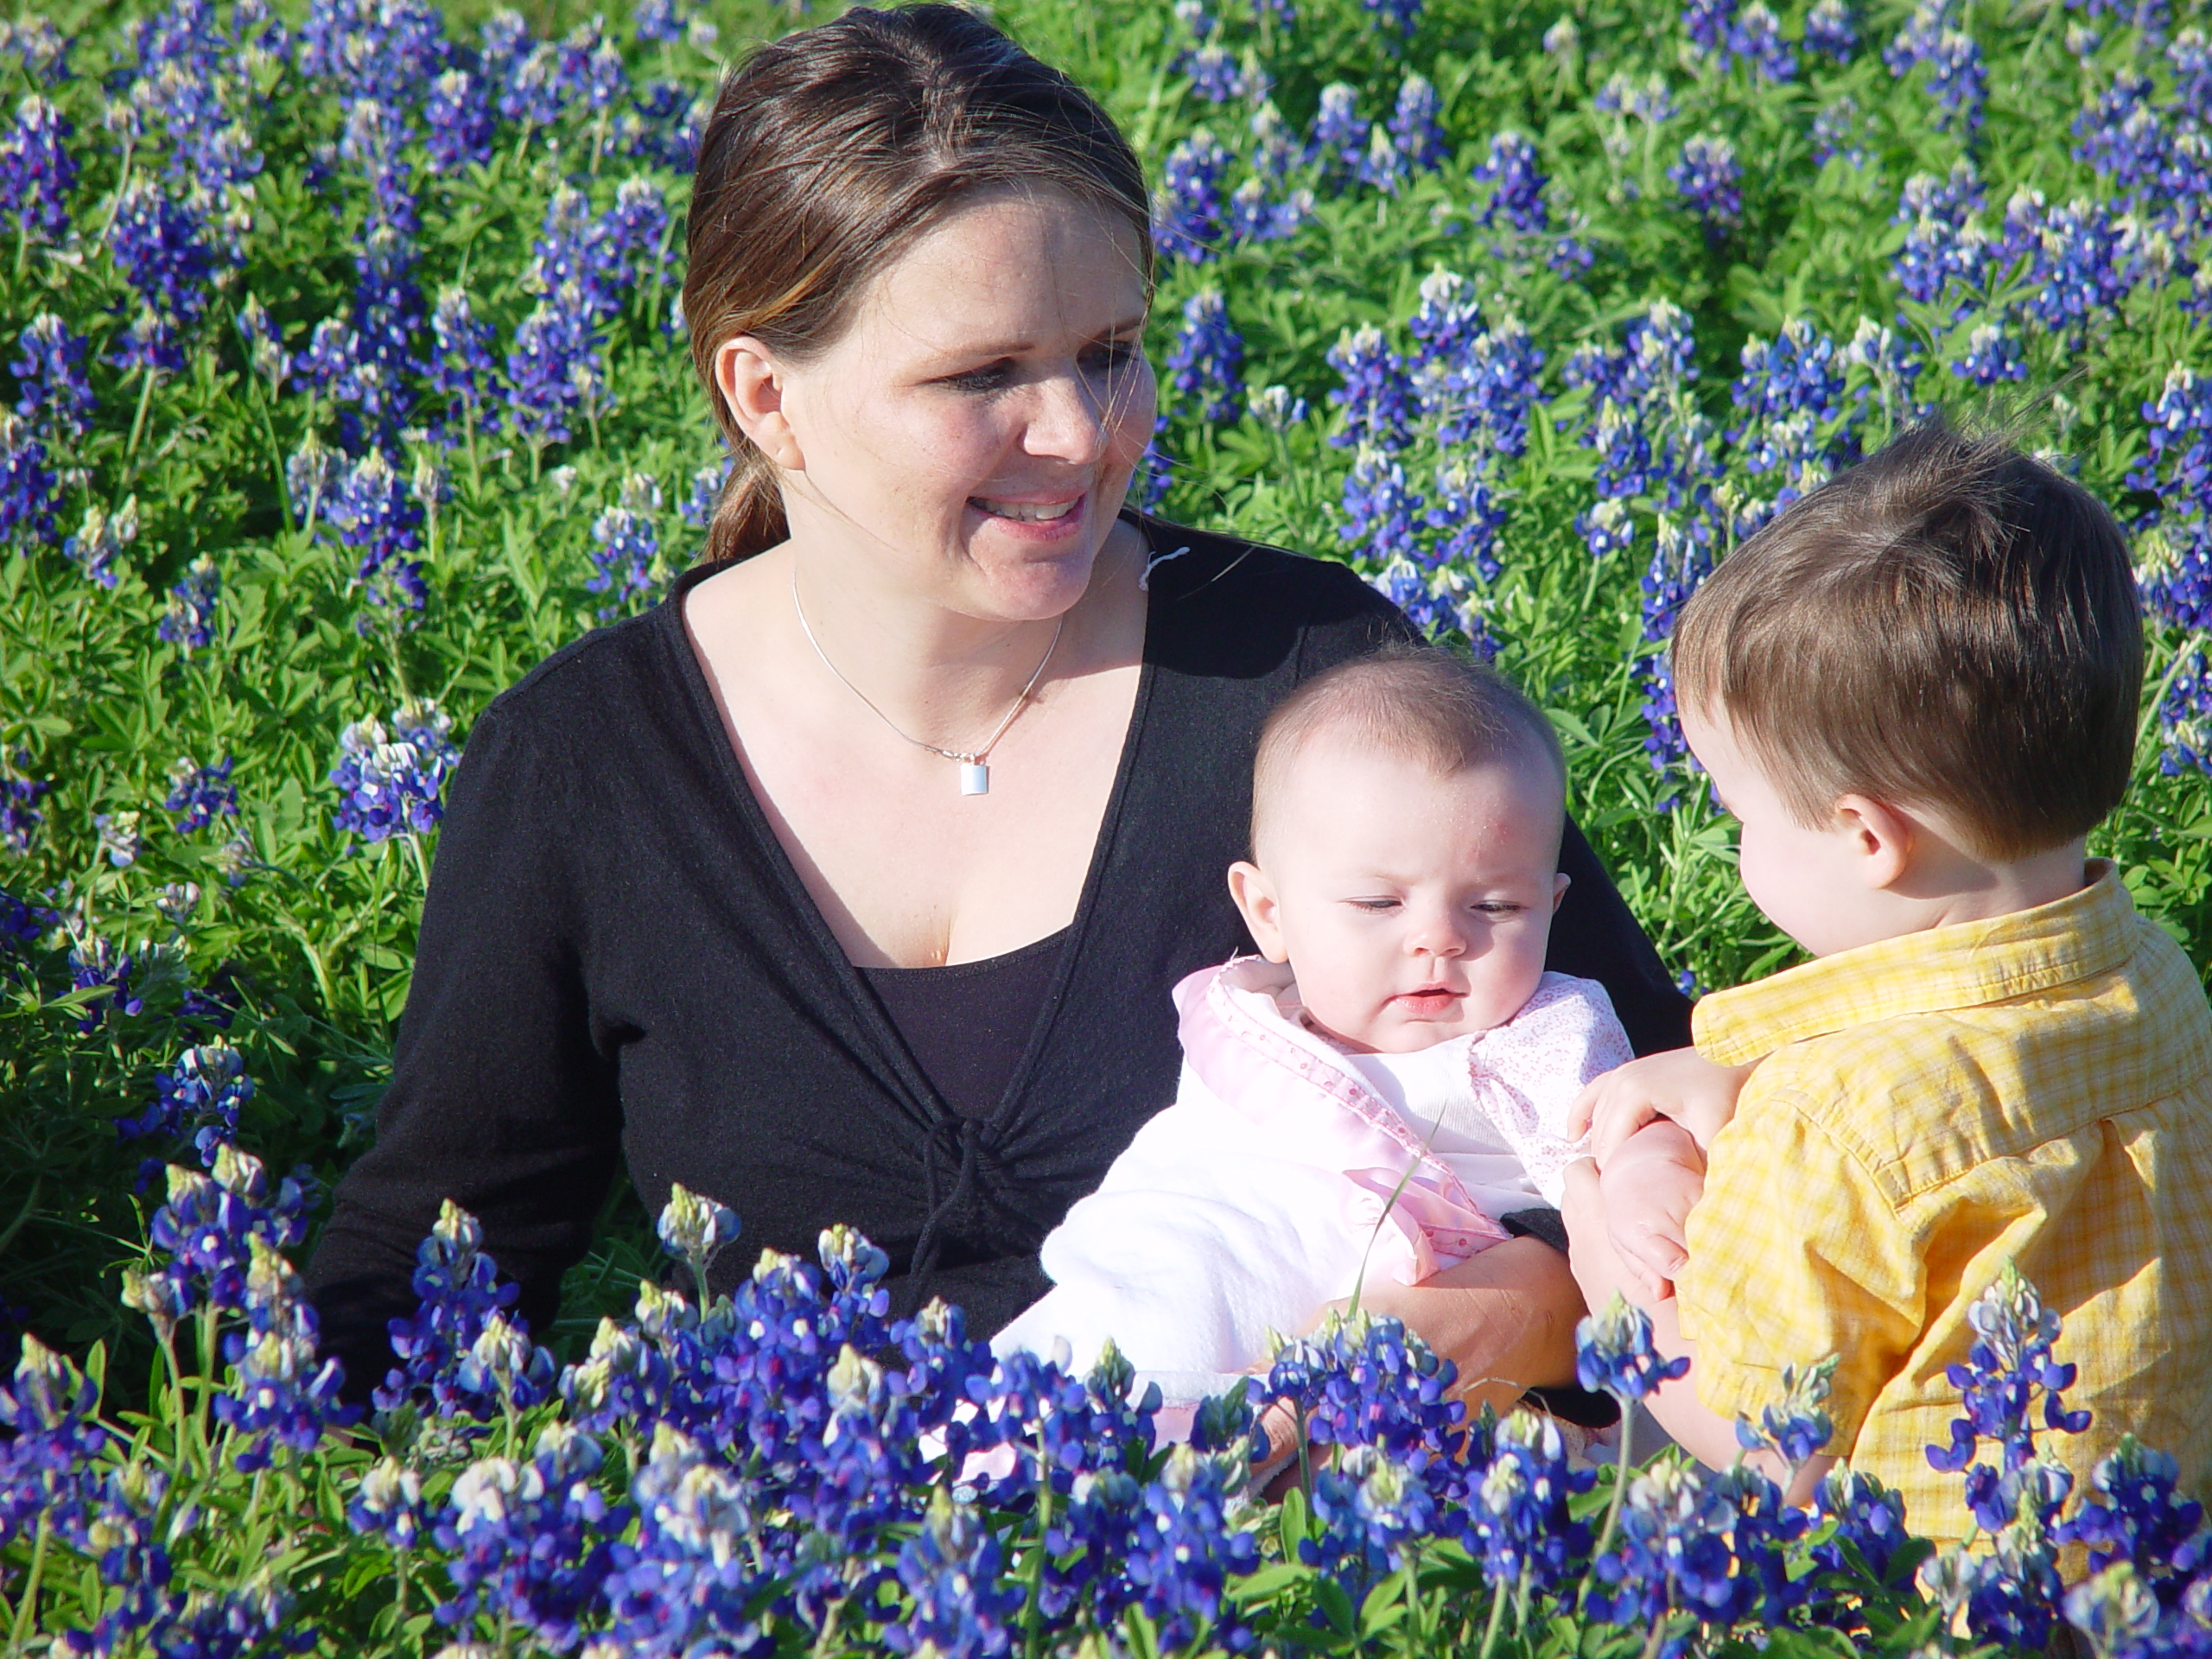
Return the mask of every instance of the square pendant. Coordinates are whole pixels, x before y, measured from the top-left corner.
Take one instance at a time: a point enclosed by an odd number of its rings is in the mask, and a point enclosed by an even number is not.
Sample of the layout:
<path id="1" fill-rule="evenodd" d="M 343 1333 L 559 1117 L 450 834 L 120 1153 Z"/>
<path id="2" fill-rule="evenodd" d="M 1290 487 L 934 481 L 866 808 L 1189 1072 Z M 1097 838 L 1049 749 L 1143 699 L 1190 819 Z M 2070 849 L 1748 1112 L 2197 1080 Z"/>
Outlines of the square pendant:
<path id="1" fill-rule="evenodd" d="M 963 762 L 960 768 L 960 792 L 963 797 L 988 795 L 989 789 L 989 771 L 987 764 L 979 762 Z"/>

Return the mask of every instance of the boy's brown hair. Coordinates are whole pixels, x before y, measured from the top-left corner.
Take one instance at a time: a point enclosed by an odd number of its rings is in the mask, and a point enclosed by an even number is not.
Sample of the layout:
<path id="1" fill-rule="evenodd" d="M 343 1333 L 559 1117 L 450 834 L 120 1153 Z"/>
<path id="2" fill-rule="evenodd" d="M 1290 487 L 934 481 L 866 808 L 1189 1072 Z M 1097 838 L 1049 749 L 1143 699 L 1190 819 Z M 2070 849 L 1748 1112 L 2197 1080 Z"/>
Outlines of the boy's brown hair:
<path id="1" fill-rule="evenodd" d="M 1255 858 L 1263 820 L 1300 753 L 1324 732 L 1425 764 L 1440 778 L 1505 758 L 1540 760 L 1559 781 L 1561 821 L 1564 817 L 1565 766 L 1560 741 L 1549 721 L 1530 699 L 1497 671 L 1439 647 L 1401 644 L 1337 665 L 1300 684 L 1274 708 L 1262 729 L 1255 760 L 1251 834 Z"/>
<path id="2" fill-rule="evenodd" d="M 2094 829 L 2121 799 L 2132 774 L 2144 659 L 2142 612 L 2123 534 L 2110 512 L 2089 493 L 2000 438 L 1963 436 L 1938 422 L 1917 427 L 1809 493 L 1728 556 L 1686 606 L 1671 647 L 1677 695 L 1683 708 L 1719 715 L 1802 823 L 1824 824 L 1837 798 L 1852 792 L 1941 811 L 1985 858 L 2013 859 L 2066 843 Z"/>

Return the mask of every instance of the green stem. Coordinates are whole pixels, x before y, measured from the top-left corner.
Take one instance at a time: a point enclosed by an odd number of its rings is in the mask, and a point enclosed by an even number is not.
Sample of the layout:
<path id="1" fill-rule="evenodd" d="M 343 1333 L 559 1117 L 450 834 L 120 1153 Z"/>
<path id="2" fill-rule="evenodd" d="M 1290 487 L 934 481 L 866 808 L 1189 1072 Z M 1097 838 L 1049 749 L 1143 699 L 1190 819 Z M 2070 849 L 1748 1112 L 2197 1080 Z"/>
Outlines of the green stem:
<path id="1" fill-rule="evenodd" d="M 14 1218 L 0 1234 L 0 1255 L 3 1255 L 6 1249 L 35 1212 L 42 1193 L 42 1175 L 35 1175 L 32 1181 L 29 1194 Z"/>
<path id="2" fill-rule="evenodd" d="M 35 1621 L 35 1613 L 50 1535 L 50 1520 L 43 1511 L 40 1518 L 31 1560 L 21 1599 L 16 1606 L 10 1648 L 18 1653 L 24 1650 Z"/>
<path id="3" fill-rule="evenodd" d="M 142 371 L 142 389 L 126 449 L 126 479 L 135 474 L 136 460 L 148 416 L 156 375 L 154 369 L 149 366 Z"/>
<path id="4" fill-rule="evenodd" d="M 1630 1471 L 1633 1414 L 1633 1402 L 1623 1395 L 1616 1395 L 1621 1411 L 1621 1430 L 1614 1487 L 1610 1497 L 1604 1526 L 1593 1553 L 1593 1559 L 1604 1555 L 1615 1533 Z"/>
<path id="5" fill-rule="evenodd" d="M 1504 1587 L 1501 1585 L 1493 1586 L 1493 1602 L 1478 1659 L 1490 1659 L 1501 1629 L 1507 1597 Z"/>
<path id="6" fill-rule="evenodd" d="M 1667 1625 L 1667 1611 L 1663 1607 L 1655 1616 L 1642 1653 L 1642 1659 L 1656 1659 L 1663 1645 Z"/>

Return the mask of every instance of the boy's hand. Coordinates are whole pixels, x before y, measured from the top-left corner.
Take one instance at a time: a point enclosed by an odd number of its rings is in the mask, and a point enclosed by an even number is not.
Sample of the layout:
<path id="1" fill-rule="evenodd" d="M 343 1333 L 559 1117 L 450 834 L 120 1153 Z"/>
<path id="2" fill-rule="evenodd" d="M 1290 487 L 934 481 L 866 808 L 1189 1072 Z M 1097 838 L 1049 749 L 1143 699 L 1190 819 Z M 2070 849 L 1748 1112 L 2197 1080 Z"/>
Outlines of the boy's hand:
<path id="1" fill-rule="evenodd" d="M 1643 1126 L 1664 1117 L 1680 1124 L 1701 1150 L 1708 1147 L 1713 1134 L 1732 1117 L 1738 1096 L 1756 1064 L 1735 1067 L 1721 1066 L 1704 1059 L 1691 1047 L 1643 1056 L 1601 1076 L 1585 1087 L 1570 1110 L 1566 1131 L 1572 1136 L 1592 1133 L 1592 1155 L 1602 1167 Z"/>
<path id="2" fill-rule="evenodd" d="M 1605 1230 L 1623 1265 L 1649 1302 L 1662 1301 L 1672 1295 L 1672 1281 L 1687 1261 L 1686 1217 L 1702 1192 L 1704 1161 L 1689 1133 L 1675 1122 L 1659 1119 L 1630 1136 L 1602 1167 L 1598 1181 Z"/>

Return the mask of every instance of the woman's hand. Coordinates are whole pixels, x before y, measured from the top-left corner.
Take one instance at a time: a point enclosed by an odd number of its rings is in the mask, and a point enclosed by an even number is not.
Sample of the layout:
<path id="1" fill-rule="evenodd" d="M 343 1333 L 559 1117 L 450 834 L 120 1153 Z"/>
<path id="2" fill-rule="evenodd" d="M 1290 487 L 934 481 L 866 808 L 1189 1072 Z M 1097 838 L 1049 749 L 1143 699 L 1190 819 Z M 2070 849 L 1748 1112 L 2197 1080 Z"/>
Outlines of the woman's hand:
<path id="1" fill-rule="evenodd" d="M 1567 1129 L 1573 1137 L 1587 1131 L 1592 1135 L 1592 1155 L 1601 1167 L 1641 1127 L 1663 1116 L 1686 1129 L 1701 1152 L 1709 1147 L 1713 1134 L 1732 1118 L 1742 1087 L 1757 1064 L 1725 1067 L 1702 1058 L 1693 1047 L 1643 1056 L 1599 1077 L 1586 1086 L 1570 1109 Z"/>

